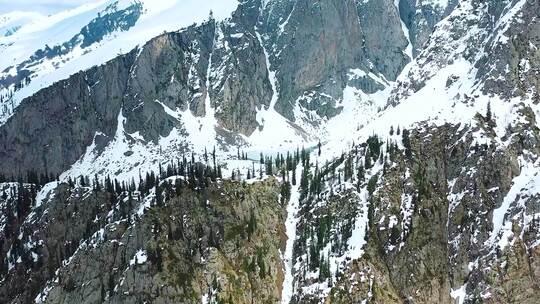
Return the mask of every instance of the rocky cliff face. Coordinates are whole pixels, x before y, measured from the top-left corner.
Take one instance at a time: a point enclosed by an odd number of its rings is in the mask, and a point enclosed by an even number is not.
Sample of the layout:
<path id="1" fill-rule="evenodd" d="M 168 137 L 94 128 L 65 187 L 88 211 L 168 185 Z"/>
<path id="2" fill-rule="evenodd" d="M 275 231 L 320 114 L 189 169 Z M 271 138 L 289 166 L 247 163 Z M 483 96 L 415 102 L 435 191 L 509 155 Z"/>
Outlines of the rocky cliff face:
<path id="1" fill-rule="evenodd" d="M 383 75 L 387 79 L 394 80 L 409 60 L 404 52 L 407 46 L 407 41 L 402 30 L 397 9 L 391 1 L 275 1 L 269 3 L 268 8 L 263 11 L 262 30 L 267 33 L 266 46 L 269 51 L 272 65 L 279 83 L 279 99 L 277 103 L 277 112 L 294 121 L 295 100 L 299 101 L 302 109 L 316 112 L 320 118 L 334 117 L 338 112 L 336 102 L 342 98 L 343 89 L 347 84 L 347 74 L 350 69 L 359 68 L 365 71 Z M 305 98 L 314 92 L 316 97 Z M 380 36 L 381 30 L 386 33 Z"/>
<path id="2" fill-rule="evenodd" d="M 441 20 L 449 15 L 460 2 L 457 0 L 447 0 L 443 1 L 431 0 L 398 0 L 397 3 L 399 10 L 400 16 L 408 31 L 412 54 L 416 57 L 421 50 L 423 49 L 424 45 L 428 40 L 435 27 Z"/>
<path id="3" fill-rule="evenodd" d="M 314 124 L 318 118 L 332 118 L 340 112 L 339 100 L 343 97 L 343 89 L 348 83 L 349 69 L 359 68 L 393 80 L 410 59 L 404 54 L 407 41 L 402 31 L 396 7 L 389 1 L 364 4 L 352 1 L 320 2 L 299 1 L 292 3 L 276 1 L 263 5 L 258 0 L 242 3 L 230 19 L 224 22 L 211 21 L 176 33 L 165 34 L 152 40 L 142 47 L 96 68 L 81 72 L 42 91 L 25 100 L 13 116 L 2 128 L 2 147 L 0 158 L 11 165 L 4 168 L 3 173 L 16 174 L 33 167 L 58 173 L 63 172 L 82 155 L 97 133 L 105 135 L 104 143 L 110 141 L 116 126 L 113 122 L 122 109 L 128 134 L 139 132 L 145 141 L 155 141 L 170 134 L 172 128 L 183 129 L 184 121 L 172 118 L 169 110 L 189 111 L 195 117 L 215 117 L 217 125 L 209 125 L 204 128 L 217 128 L 219 141 L 230 142 L 232 134 L 250 135 L 258 128 L 264 128 L 264 122 L 257 118 L 257 112 L 271 107 L 294 123 L 296 114 L 314 111 L 317 115 L 308 120 Z M 361 86 L 370 92 L 381 85 L 372 79 L 366 77 Z M 379 33 L 384 26 L 381 20 L 389 20 L 388 32 L 380 44 Z M 22 132 L 18 132 L 28 117 L 37 122 Z M 89 123 L 76 126 L 83 116 Z M 62 117 L 62 121 L 51 121 L 49 117 Z M 58 138 L 57 134 L 71 134 L 65 138 Z M 118 79 L 108 80 L 113 74 Z M 66 123 L 66 118 L 77 123 Z M 284 7 L 282 12 L 274 7 Z M 272 96 L 277 100 L 271 105 Z"/>
<path id="4" fill-rule="evenodd" d="M 21 119 L 12 119 L 2 126 L 1 135 L 1 156 L 5 165 L 3 169 L 4 174 L 18 174 L 32 168 L 43 171 L 59 173 L 71 163 L 77 160 L 91 142 L 96 131 L 102 132 L 106 136 L 114 134 L 117 118 L 130 69 L 137 53 L 133 52 L 112 62 L 75 75 L 67 80 L 59 82 L 51 88 L 41 91 L 29 98 L 17 112 Z M 67 134 L 59 137 L 58 134 Z M 32 120 L 32 124 L 27 123 Z"/>
<path id="5" fill-rule="evenodd" d="M 100 134 L 102 146 L 113 138 L 117 127 L 117 118 L 121 110 L 126 119 L 126 133 L 131 134 L 137 132 L 147 141 L 156 141 L 161 137 L 168 136 L 173 128 L 183 129 L 183 122 L 168 115 L 166 109 L 178 109 L 191 112 L 195 117 L 205 116 L 209 110 L 215 111 L 221 127 L 234 132 L 252 132 L 257 123 L 255 119 L 256 109 L 269 103 L 270 89 L 263 51 L 253 33 L 250 40 L 231 38 L 233 34 L 227 24 L 217 25 L 213 20 L 204 25 L 190 28 L 180 33 L 171 33 L 155 38 L 140 50 L 135 50 L 101 66 L 82 72 L 39 92 L 25 101 L 16 115 L 2 127 L 2 156 L 5 162 L 13 164 L 2 169 L 5 174 L 16 174 L 31 168 L 59 173 L 65 170 L 79 158 L 93 141 L 95 134 Z M 244 49 L 245 55 L 241 57 L 242 49 L 233 55 L 230 50 L 229 40 L 242 45 L 247 44 L 248 49 Z M 251 96 L 251 107 L 239 107 L 240 96 Z M 25 117 L 36 123 L 24 129 L 25 121 Z M 238 61 L 241 65 L 228 63 L 224 59 Z M 230 73 L 235 77 L 225 78 Z"/>
<path id="6" fill-rule="evenodd" d="M 279 251 L 283 244 L 284 230 L 284 211 L 278 200 L 279 186 L 274 178 L 250 185 L 226 181 L 213 184 L 208 188 L 196 190 L 180 179 L 170 178 L 162 183 L 166 188 L 162 202 L 140 192 L 119 193 L 77 186 L 73 188 L 66 184 L 60 185 L 28 215 L 16 214 L 21 220 L 9 221 L 11 234 L 3 235 L 2 254 L 7 259 L 2 271 L 10 271 L 11 275 L 2 280 L 1 302 L 26 303 L 35 301 L 49 303 L 81 301 L 85 303 L 112 302 L 129 303 L 135 301 L 199 303 L 204 296 L 210 301 L 226 301 L 234 303 L 274 303 L 280 298 L 281 281 L 283 276 Z M 2 200 L 1 205 L 8 209 L 13 208 L 16 203 L 16 196 Z M 6 189 L 17 194 L 17 184 Z"/>
<path id="7" fill-rule="evenodd" d="M 155 37 L 136 49 L 90 69 L 80 71 L 26 98 L 4 124 L 0 116 L 0 303 L 130 303 L 139 301 L 170 303 L 534 303 L 539 301 L 540 188 L 539 23 L 539 3 L 525 0 L 481 1 L 243 0 L 225 21 L 210 16 L 205 22 Z M 107 36 L 108 29 L 88 27 L 89 37 Z M 135 9 L 132 24 L 122 24 L 127 32 L 139 18 Z"/>
<path id="8" fill-rule="evenodd" d="M 532 294 L 537 289 L 536 245 L 539 232 L 537 223 L 538 193 L 513 198 L 514 191 L 525 183 L 536 183 L 536 174 L 531 178 L 528 164 L 537 162 L 537 157 L 530 158 L 530 151 L 538 152 L 538 129 L 525 138 L 512 140 L 505 149 L 498 149 L 492 144 L 478 144 L 474 133 L 487 130 L 485 139 L 494 139 L 489 131 L 490 125 L 478 116 L 478 125 L 474 127 L 455 127 L 449 125 L 434 129 L 428 126 L 403 138 L 394 135 L 395 142 L 381 143 L 374 136 L 365 144 L 355 146 L 336 162 L 324 167 L 312 178 L 324 187 L 318 191 L 309 190 L 300 215 L 302 219 L 298 227 L 301 232 L 295 243 L 295 260 L 297 272 L 295 281 L 296 303 L 316 303 L 322 300 L 328 303 L 348 303 L 366 300 L 375 303 L 395 303 L 411 301 L 417 303 L 454 303 L 459 291 L 463 292 L 462 302 L 534 302 L 538 299 Z M 358 239 L 366 239 L 360 255 L 354 245 Z M 405 144 L 404 151 L 396 147 L 402 140 Z M 521 292 L 512 292 L 508 286 L 515 286 Z"/>

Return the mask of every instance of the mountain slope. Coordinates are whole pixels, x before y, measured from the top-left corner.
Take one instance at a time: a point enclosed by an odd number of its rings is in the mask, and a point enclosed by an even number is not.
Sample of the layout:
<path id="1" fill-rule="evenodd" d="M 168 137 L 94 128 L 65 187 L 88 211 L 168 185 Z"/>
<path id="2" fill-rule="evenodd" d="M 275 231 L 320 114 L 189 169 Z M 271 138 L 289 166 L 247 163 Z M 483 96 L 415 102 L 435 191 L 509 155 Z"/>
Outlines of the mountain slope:
<path id="1" fill-rule="evenodd" d="M 229 146 L 251 144 L 258 149 L 277 147 L 287 142 L 308 142 L 317 140 L 313 130 L 326 131 L 326 123 L 320 124 L 317 120 L 329 121 L 343 111 L 343 86 L 356 86 L 379 98 L 379 92 L 390 84 L 374 65 L 367 73 L 369 62 L 361 63 L 362 53 L 378 54 L 379 45 L 362 47 L 346 61 L 342 57 L 367 34 L 359 32 L 363 24 L 369 25 L 372 19 L 379 19 L 388 15 L 393 19 L 398 38 L 401 29 L 395 7 L 389 4 L 370 19 L 350 18 L 347 31 L 338 36 L 321 33 L 321 44 L 297 50 L 313 56 L 321 52 L 327 55 L 327 68 L 319 71 L 319 65 L 308 65 L 302 73 L 312 78 L 303 83 L 293 82 L 299 87 L 287 89 L 285 78 L 293 77 L 299 80 L 296 69 L 287 69 L 276 66 L 278 60 L 292 61 L 299 56 L 295 53 L 283 53 L 277 48 L 270 48 L 270 36 L 265 33 L 275 31 L 268 25 L 264 25 L 265 10 L 272 11 L 274 2 L 268 3 L 262 10 L 258 1 L 242 3 L 231 18 L 214 26 L 198 26 L 184 31 L 187 41 L 178 41 L 174 33 L 155 38 L 145 46 L 90 72 L 81 72 L 30 97 L 6 124 L 2 135 L 5 148 L 0 154 L 2 158 L 16 160 L 5 172 L 16 173 L 35 166 L 57 173 L 63 172 L 80 157 L 98 132 L 109 137 L 106 141 L 112 141 L 112 119 L 120 115 L 118 105 L 122 99 L 129 134 L 140 132 L 143 147 L 168 136 L 173 128 L 189 137 L 188 144 L 194 144 L 192 151 L 198 152 L 213 146 L 226 151 Z M 45 117 L 55 117 L 52 113 L 41 117 L 45 129 L 40 129 L 36 115 L 37 128 L 31 127 L 26 135 L 18 131 L 26 120 L 21 118 L 33 112 L 51 111 L 55 102 L 71 104 L 69 115 L 103 118 L 103 114 L 80 107 L 81 99 L 73 98 L 66 94 L 84 94 L 99 103 L 103 97 L 92 92 L 93 84 L 98 84 L 98 94 L 106 94 L 107 105 L 105 129 L 98 123 L 90 123 L 88 127 L 77 127 L 73 130 L 74 124 L 45 123 Z M 320 12 L 330 11 L 334 14 L 357 14 L 358 8 L 355 2 L 350 1 L 342 5 L 314 10 L 312 15 L 291 15 L 298 24 L 317 23 Z M 118 84 L 109 92 L 100 88 L 100 74 L 109 73 L 108 67 L 124 66 L 122 74 L 114 81 Z M 291 39 L 284 37 L 303 35 L 309 38 L 314 27 L 300 27 L 287 23 L 292 28 L 275 39 Z M 396 47 L 399 51 L 396 65 L 387 77 L 395 77 L 396 69 L 403 67 L 407 59 L 402 50 L 406 47 L 405 38 L 399 38 Z M 150 114 L 164 117 L 170 123 L 140 128 L 140 121 L 148 121 Z M 81 135 L 66 137 L 70 144 L 60 144 L 56 135 L 74 131 Z M 41 141 L 38 150 L 30 154 L 24 152 L 28 142 Z M 49 146 L 61 150 L 47 154 L 51 159 L 35 161 Z M 196 133 L 202 129 L 207 130 L 203 144 L 197 144 Z M 179 63 L 180 70 L 173 72 L 168 60 Z M 339 21 L 336 15 L 329 15 L 326 23 Z M 69 86 L 84 88 L 81 92 L 74 92 Z M 307 38 L 297 38 L 301 46 Z M 50 94 L 51 89 L 65 92 Z M 48 102 L 35 102 L 36 97 Z M 156 100 L 165 105 L 161 110 Z M 179 54 L 178 43 L 184 48 Z M 341 23 L 336 23 L 334 28 L 341 28 Z M 142 163 L 140 157 L 132 163 Z M 184 138 L 173 134 L 181 142 Z M 339 46 L 339 52 L 335 51 L 333 46 Z M 142 100 L 144 107 L 137 107 Z M 274 140 L 266 141 L 269 135 Z"/>
<path id="2" fill-rule="evenodd" d="M 36 22 L 36 20 L 42 19 L 44 16 L 39 13 L 35 12 L 14 11 L 6 14 L 0 15 L 0 35 L 4 37 L 13 35 L 20 29 L 27 24 L 31 23 Z"/>
<path id="3" fill-rule="evenodd" d="M 128 302 L 135 296 L 151 301 L 213 303 L 409 303 L 492 303 L 509 302 L 532 303 L 538 302 L 539 184 L 539 19 L 540 3 L 525 0 L 393 1 L 247 0 L 220 4 L 211 16 L 201 8 L 194 26 L 168 18 L 187 3 L 160 2 L 153 8 L 146 2 L 119 2 L 100 18 L 116 25 L 104 31 L 98 26 L 85 27 L 96 39 L 86 54 L 54 69 L 41 91 L 33 91 L 43 78 L 38 72 L 9 101 L 19 100 L 0 127 L 0 188 L 2 265 L 0 286 L 5 302 Z M 114 12 L 135 18 L 133 25 L 114 21 Z M 123 56 L 108 52 L 120 45 L 131 48 Z M 153 26 L 144 36 L 139 30 L 145 23 Z"/>
<path id="4" fill-rule="evenodd" d="M 206 1 L 201 5 L 194 1 L 155 1 L 107 0 L 85 5 L 75 9 L 50 16 L 41 22 L 28 24 L 14 35 L 0 39 L 0 47 L 3 53 L 9 54 L 0 61 L 0 93 L 3 97 L 1 108 L 0 123 L 4 123 L 13 113 L 23 99 L 54 83 L 80 71 L 99 65 L 144 44 L 154 37 L 166 31 L 174 31 L 204 20 L 213 9 L 216 11 L 215 17 L 221 19 L 227 17 L 237 6 L 237 0 L 223 1 Z"/>

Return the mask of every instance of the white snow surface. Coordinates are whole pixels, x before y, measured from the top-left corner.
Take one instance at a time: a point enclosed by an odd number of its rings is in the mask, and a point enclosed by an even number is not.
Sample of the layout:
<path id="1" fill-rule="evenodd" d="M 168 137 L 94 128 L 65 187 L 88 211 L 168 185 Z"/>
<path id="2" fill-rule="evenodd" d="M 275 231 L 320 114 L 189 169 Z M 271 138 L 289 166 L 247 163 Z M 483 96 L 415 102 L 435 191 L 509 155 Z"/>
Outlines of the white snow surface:
<path id="1" fill-rule="evenodd" d="M 145 250 L 139 249 L 130 261 L 129 265 L 133 266 L 134 265 L 140 265 L 146 263 L 147 259 L 147 254 Z"/>
<path id="2" fill-rule="evenodd" d="M 25 25 L 30 23 L 35 22 L 45 17 L 41 14 L 37 12 L 15 11 L 0 15 L 0 37 L 4 36 L 9 36 L 14 34 Z"/>
<path id="3" fill-rule="evenodd" d="M 521 206 L 526 207 L 527 199 L 540 193 L 540 164 L 538 160 L 534 163 L 528 161 L 521 157 L 520 161 L 521 169 L 521 173 L 513 179 L 513 184 L 500 207 L 493 211 L 493 229 L 488 240 L 487 245 L 497 245 L 500 249 L 504 249 L 508 244 L 508 239 L 512 234 L 512 218 L 507 217 L 511 206 Z"/>
<path id="4" fill-rule="evenodd" d="M 298 212 L 300 207 L 299 196 L 300 198 L 299 183 L 291 187 L 291 196 L 287 208 L 287 218 L 285 223 L 287 239 L 285 252 L 281 254 L 284 265 L 284 270 L 285 274 L 283 284 L 281 300 L 281 304 L 289 304 L 294 294 L 294 261 L 292 260 L 293 256 L 294 241 L 296 240 L 296 228 L 298 221 Z M 303 168 L 299 165 L 296 169 L 296 175 L 301 176 Z"/>
<path id="5" fill-rule="evenodd" d="M 454 300 L 456 304 L 460 304 L 464 303 L 466 296 L 466 288 L 467 284 L 465 284 L 460 287 L 456 289 L 452 289 L 450 295 L 451 293 L 451 296 Z"/>
<path id="6" fill-rule="evenodd" d="M 61 180 L 66 180 L 69 176 L 76 177 L 83 175 L 92 175 L 96 173 L 113 176 L 122 181 L 138 180 L 139 173 L 144 174 L 156 169 L 163 160 L 175 161 L 182 157 L 178 152 L 186 144 L 179 130 L 173 129 L 168 137 L 161 138 L 158 144 L 144 142 L 137 134 L 127 134 L 124 129 L 125 119 L 121 110 L 118 117 L 118 123 L 116 133 L 113 139 L 101 153 L 97 151 L 94 138 L 94 143 L 88 147 L 86 153 L 73 165 L 71 169 L 61 175 Z M 95 136 L 105 136 L 98 132 Z"/>

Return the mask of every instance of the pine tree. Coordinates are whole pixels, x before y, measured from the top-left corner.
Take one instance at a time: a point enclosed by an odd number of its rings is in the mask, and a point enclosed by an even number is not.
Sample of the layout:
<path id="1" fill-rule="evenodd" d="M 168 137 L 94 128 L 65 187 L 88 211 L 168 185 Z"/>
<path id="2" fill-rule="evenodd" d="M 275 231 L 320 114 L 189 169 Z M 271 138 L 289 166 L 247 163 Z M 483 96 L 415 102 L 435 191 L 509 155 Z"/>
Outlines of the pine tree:
<path id="1" fill-rule="evenodd" d="M 288 202 L 290 198 L 291 194 L 291 184 L 288 182 L 284 182 L 281 187 L 281 205 L 284 206 L 286 202 Z"/>
<path id="2" fill-rule="evenodd" d="M 265 167 L 266 175 L 270 175 L 269 176 L 273 175 L 273 161 L 271 156 L 268 158 L 267 158 Z"/>
<path id="3" fill-rule="evenodd" d="M 318 268 L 320 264 L 319 263 L 319 253 L 316 248 L 315 243 L 312 236 L 309 248 L 309 264 L 310 270 L 314 270 Z"/>
<path id="4" fill-rule="evenodd" d="M 407 129 L 403 129 L 402 134 L 402 140 L 405 150 L 405 154 L 407 158 L 411 158 L 412 154 L 410 140 L 409 136 L 409 132 Z"/>
<path id="5" fill-rule="evenodd" d="M 257 222 L 253 209 L 250 212 L 250 217 L 249 219 L 247 231 L 248 235 L 248 239 L 250 239 L 253 233 L 256 231 L 257 227 Z"/>
<path id="6" fill-rule="evenodd" d="M 309 167 L 304 167 L 304 169 L 302 172 L 300 183 L 301 194 L 300 197 L 301 199 L 305 198 L 309 190 L 309 186 L 310 178 L 309 173 L 310 175 Z"/>
<path id="7" fill-rule="evenodd" d="M 287 152 L 286 161 L 286 170 L 289 171 L 293 169 L 292 160 L 292 159 L 289 152 Z"/>
<path id="8" fill-rule="evenodd" d="M 259 274 L 260 278 L 264 278 L 266 275 L 266 269 L 263 256 L 262 251 L 259 250 L 257 254 L 257 263 L 259 267 Z"/>
<path id="9" fill-rule="evenodd" d="M 372 176 L 368 182 L 367 189 L 369 194 L 372 195 L 374 192 L 376 188 L 378 180 L 378 175 L 376 174 Z"/>
<path id="10" fill-rule="evenodd" d="M 155 190 L 155 198 L 157 206 L 162 206 L 163 204 L 163 198 L 162 187 L 157 184 L 156 183 Z"/>
<path id="11" fill-rule="evenodd" d="M 348 157 L 345 162 L 344 169 L 344 181 L 346 181 L 350 180 L 353 176 L 352 161 L 351 157 Z"/>
<path id="12" fill-rule="evenodd" d="M 363 182 L 365 177 L 365 171 L 363 166 L 361 164 L 358 168 L 357 175 L 357 179 L 359 183 Z"/>
<path id="13" fill-rule="evenodd" d="M 123 191 L 123 187 L 122 187 L 117 179 L 115 179 L 114 182 L 115 188 L 115 192 L 116 190 L 117 195 L 121 195 Z"/>
<path id="14" fill-rule="evenodd" d="M 127 208 L 127 213 L 129 213 L 129 211 L 133 209 L 133 205 L 134 199 L 133 201 L 132 191 L 129 191 L 128 194 L 127 206 L 128 210 Z"/>
<path id="15" fill-rule="evenodd" d="M 365 156 L 364 165 L 366 169 L 370 169 L 372 167 L 371 162 L 371 158 L 368 152 L 367 154 L 366 152 Z"/>

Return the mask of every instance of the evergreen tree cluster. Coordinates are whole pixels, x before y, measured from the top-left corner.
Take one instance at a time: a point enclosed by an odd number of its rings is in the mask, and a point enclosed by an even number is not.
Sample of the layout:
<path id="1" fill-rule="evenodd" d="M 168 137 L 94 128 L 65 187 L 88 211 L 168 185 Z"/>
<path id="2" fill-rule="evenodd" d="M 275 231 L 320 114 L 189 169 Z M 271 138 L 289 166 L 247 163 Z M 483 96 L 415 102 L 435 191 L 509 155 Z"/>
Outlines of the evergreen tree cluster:
<path id="1" fill-rule="evenodd" d="M 69 178 L 63 186 L 75 193 L 82 191 L 91 191 L 97 195 L 106 195 L 107 199 L 102 207 L 98 207 L 92 212 L 96 214 L 106 210 L 115 210 L 109 220 L 115 221 L 124 220 L 130 222 L 138 216 L 132 213 L 135 206 L 140 204 L 142 200 L 153 194 L 151 205 L 160 206 L 174 196 L 179 196 L 186 187 L 199 191 L 204 191 L 211 183 L 222 177 L 221 168 L 216 162 L 214 151 L 211 155 L 205 154 L 205 163 L 196 162 L 193 154 L 189 160 L 185 156 L 173 163 L 169 163 L 164 169 L 160 164 L 158 172 L 151 171 L 139 175 L 137 184 L 133 178 L 130 182 L 119 181 L 107 175 L 102 180 L 97 174 L 92 177 L 84 175 L 74 178 Z M 8 263 L 15 264 L 19 257 L 27 270 L 41 263 L 41 256 L 36 251 L 37 261 L 32 256 L 32 251 L 23 247 L 24 240 L 18 238 L 18 230 L 34 206 L 37 193 L 43 185 L 59 178 L 46 174 L 39 174 L 32 171 L 18 178 L 19 182 L 13 184 L 6 190 L 0 190 L 0 194 L 3 201 L 12 203 L 3 204 L 4 208 L 0 211 L 7 217 L 7 222 L 0 234 L 2 235 L 0 247 L 5 249 L 4 243 L 11 246 L 10 256 L 0 261 L 0 275 L 6 272 Z M 89 239 L 94 232 L 100 229 L 104 223 L 100 221 L 96 222 L 92 220 L 86 224 L 85 231 L 82 239 Z M 68 242 L 60 252 L 62 256 L 61 260 L 72 255 L 79 246 L 78 241 Z M 157 266 L 160 258 L 160 249 L 149 252 L 149 256 L 155 260 Z M 181 231 L 174 230 L 169 234 L 176 238 Z M 1 182 L 7 182 L 5 176 L 1 176 Z"/>
<path id="2" fill-rule="evenodd" d="M 390 135 L 400 135 L 405 151 L 400 151 L 398 144 L 391 138 L 385 143 L 377 136 L 371 136 L 363 143 L 359 145 L 353 144 L 351 150 L 347 153 L 342 153 L 340 157 L 331 162 L 324 164 L 320 169 L 318 163 L 310 170 L 305 167 L 300 178 L 300 196 L 303 201 L 304 211 L 311 210 L 317 201 L 334 195 L 334 186 L 341 188 L 344 183 L 352 183 L 359 192 L 365 186 L 371 201 L 376 190 L 380 178 L 386 174 L 388 161 L 393 162 L 398 160 L 399 155 L 405 155 L 409 160 L 412 156 L 412 150 L 409 131 L 405 129 L 390 127 Z M 354 224 L 354 217 L 333 221 L 331 213 L 314 218 L 307 216 L 307 223 L 298 230 L 298 238 L 294 245 L 293 258 L 297 258 L 302 253 L 308 252 L 308 258 L 304 271 L 318 271 L 320 283 L 331 278 L 330 267 L 330 256 L 335 255 L 342 255 L 347 249 L 347 240 L 351 237 Z M 376 206 L 370 201 L 368 211 L 368 219 L 372 225 Z M 400 236 L 400 230 L 396 227 L 391 233 L 391 241 L 397 242 Z M 382 166 L 382 173 L 375 174 L 366 176 L 376 164 Z M 331 251 L 327 252 L 323 249 L 330 244 Z M 302 162 L 306 157 L 301 155 L 300 159 L 303 165 L 307 164 Z"/>
<path id="3" fill-rule="evenodd" d="M 405 128 L 402 132 L 402 142 L 405 149 L 405 153 L 406 157 L 410 159 L 412 157 L 412 153 L 410 139 L 410 134 L 408 130 L 406 129 Z"/>
<path id="4" fill-rule="evenodd" d="M 0 183 L 12 182 L 16 181 L 20 183 L 24 183 L 31 184 L 35 185 L 39 189 L 46 184 L 53 181 L 58 180 L 58 175 L 54 175 L 47 171 L 40 173 L 35 170 L 30 170 L 25 173 L 17 176 L 13 176 L 13 175 L 9 177 L 1 173 L 0 174 Z"/>
<path id="5" fill-rule="evenodd" d="M 28 269 L 33 269 L 40 266 L 42 262 L 41 259 L 34 260 L 32 257 L 32 251 L 24 248 L 24 240 L 19 237 L 20 232 L 19 228 L 35 206 L 36 202 L 36 197 L 39 185 L 24 183 L 20 179 L 19 182 L 10 184 L 8 189 L 4 189 L 1 194 L 1 200 L 5 203 L 0 211 L 5 218 L 3 229 L 0 233 L 0 250 L 5 249 L 4 244 L 8 245 L 11 244 L 11 249 L 9 255 L 0 259 L 0 275 L 6 274 L 8 268 L 8 264 L 16 264 L 18 259 L 27 266 Z"/>
<path id="6" fill-rule="evenodd" d="M 140 173 L 138 183 L 133 179 L 129 182 L 121 182 L 106 175 L 102 181 L 97 174 L 92 177 L 82 175 L 74 179 L 68 177 L 67 184 L 71 189 L 90 188 L 95 192 L 105 191 L 108 195 L 108 207 L 118 209 L 114 216 L 120 219 L 129 218 L 129 214 L 133 208 L 136 201 L 140 202 L 144 198 L 154 189 L 154 204 L 161 205 L 173 195 L 179 195 L 183 185 L 187 185 L 193 189 L 202 189 L 207 188 L 210 182 L 215 182 L 218 178 L 222 178 L 221 166 L 216 164 L 215 148 L 211 155 L 213 167 L 210 164 L 210 160 L 206 151 L 204 155 L 206 164 L 196 162 L 193 153 L 189 161 L 185 156 L 174 163 L 169 163 L 165 169 L 160 164 L 158 172 L 150 171 L 144 174 Z M 3 233 L 6 240 L 14 237 L 16 227 L 18 227 L 34 207 L 37 194 L 44 185 L 59 178 L 47 172 L 39 173 L 32 170 L 16 178 L 12 176 L 9 180 L 5 175 L 0 175 L 0 183 L 5 183 L 11 180 L 19 180 L 8 189 L 0 192 L 2 200 L 7 201 L 8 197 L 16 198 L 13 204 L 6 204 L 1 212 L 6 215 L 7 221 Z M 173 186 L 172 181 L 160 182 L 174 176 L 181 177 L 176 179 Z"/>
<path id="7" fill-rule="evenodd" d="M 107 191 L 111 196 L 111 201 L 116 201 L 118 197 L 124 194 L 132 195 L 136 192 L 144 198 L 150 194 L 152 190 L 155 190 L 155 201 L 157 205 L 161 205 L 164 199 L 171 198 L 173 186 L 180 185 L 181 181 L 193 189 L 203 189 L 208 187 L 210 183 L 222 178 L 222 171 L 221 166 L 216 164 L 215 152 L 212 153 L 213 165 L 210 165 L 210 161 L 205 150 L 204 158 L 206 163 L 196 162 L 194 153 L 189 160 L 184 156 L 175 162 L 168 163 L 164 169 L 160 163 L 157 173 L 152 170 L 145 173 L 144 176 L 140 171 L 137 184 L 133 177 L 129 183 L 124 181 L 120 182 L 116 179 L 112 179 L 107 175 L 102 182 L 97 174 L 91 179 L 87 176 L 81 176 L 75 180 L 68 178 L 68 185 L 73 188 L 77 186 L 82 187 L 91 187 L 95 191 Z M 171 180 L 162 182 L 171 177 L 178 177 L 175 181 L 173 185 Z"/>

